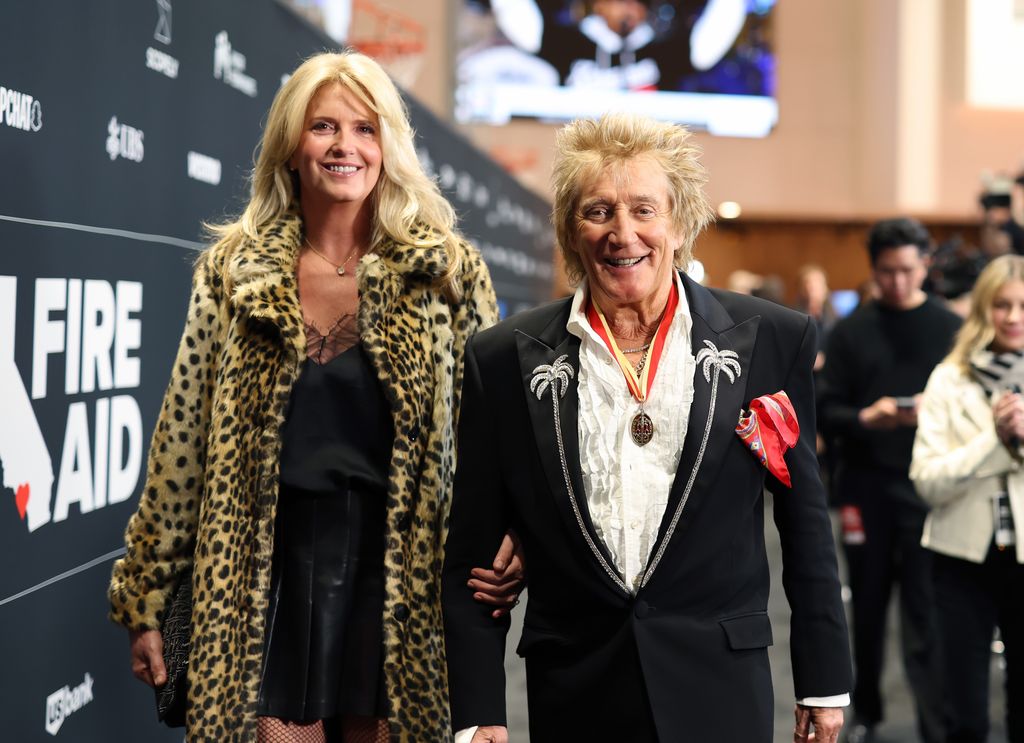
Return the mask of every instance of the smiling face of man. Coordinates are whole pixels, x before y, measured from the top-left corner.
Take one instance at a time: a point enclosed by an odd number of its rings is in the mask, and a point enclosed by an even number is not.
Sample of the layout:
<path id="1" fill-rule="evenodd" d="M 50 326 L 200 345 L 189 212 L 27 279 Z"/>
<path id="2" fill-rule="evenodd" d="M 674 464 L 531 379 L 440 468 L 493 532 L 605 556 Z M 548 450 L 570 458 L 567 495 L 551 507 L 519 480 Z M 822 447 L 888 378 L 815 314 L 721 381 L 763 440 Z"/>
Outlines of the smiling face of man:
<path id="1" fill-rule="evenodd" d="M 668 179 L 659 164 L 650 157 L 638 157 L 603 169 L 581 189 L 577 217 L 577 240 L 574 249 L 580 259 L 594 300 L 606 312 L 618 307 L 634 307 L 641 310 L 658 309 L 666 302 L 672 284 L 674 251 L 683 242 L 673 227 Z"/>

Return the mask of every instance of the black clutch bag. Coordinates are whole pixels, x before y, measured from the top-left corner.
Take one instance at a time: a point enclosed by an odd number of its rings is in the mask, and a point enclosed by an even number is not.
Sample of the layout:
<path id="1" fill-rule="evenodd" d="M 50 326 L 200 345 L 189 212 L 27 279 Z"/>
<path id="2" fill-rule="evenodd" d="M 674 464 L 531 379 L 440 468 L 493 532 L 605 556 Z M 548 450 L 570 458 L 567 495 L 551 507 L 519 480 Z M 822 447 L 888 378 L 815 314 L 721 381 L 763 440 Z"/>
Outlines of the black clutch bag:
<path id="1" fill-rule="evenodd" d="M 170 727 L 181 727 L 185 725 L 185 716 L 188 688 L 187 674 L 192 632 L 192 567 L 181 575 L 170 598 L 161 629 L 163 644 L 163 657 L 167 674 L 166 683 L 155 690 L 158 719 Z"/>

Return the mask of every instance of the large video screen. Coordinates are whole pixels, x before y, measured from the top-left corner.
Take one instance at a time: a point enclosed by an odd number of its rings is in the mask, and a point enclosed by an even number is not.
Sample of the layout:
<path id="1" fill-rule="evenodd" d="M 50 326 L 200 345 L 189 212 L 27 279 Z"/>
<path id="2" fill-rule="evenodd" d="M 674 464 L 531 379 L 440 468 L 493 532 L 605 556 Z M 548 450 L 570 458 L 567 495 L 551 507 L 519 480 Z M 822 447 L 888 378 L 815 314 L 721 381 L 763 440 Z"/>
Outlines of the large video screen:
<path id="1" fill-rule="evenodd" d="M 778 119 L 775 95 L 775 61 L 772 36 L 772 13 L 776 0 L 465 0 L 461 9 L 456 67 L 455 116 L 459 122 L 503 124 L 515 116 L 555 121 L 596 116 L 609 111 L 630 111 L 688 125 L 722 136 L 766 137 Z"/>

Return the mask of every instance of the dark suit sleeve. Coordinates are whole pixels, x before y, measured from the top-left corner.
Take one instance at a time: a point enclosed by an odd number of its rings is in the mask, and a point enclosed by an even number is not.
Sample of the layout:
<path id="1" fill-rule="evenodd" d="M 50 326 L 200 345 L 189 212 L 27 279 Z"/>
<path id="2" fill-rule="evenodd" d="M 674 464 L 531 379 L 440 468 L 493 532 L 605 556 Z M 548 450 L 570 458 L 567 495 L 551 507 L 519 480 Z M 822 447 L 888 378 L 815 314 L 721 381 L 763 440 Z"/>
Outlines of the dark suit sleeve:
<path id="1" fill-rule="evenodd" d="M 488 406 L 472 341 L 467 348 L 459 436 L 458 458 L 442 582 L 442 600 L 453 728 L 458 730 L 475 725 L 506 725 L 504 656 L 506 636 L 510 623 L 507 615 L 498 621 L 491 616 L 492 607 L 475 602 L 467 585 L 473 566 L 490 566 L 508 526 L 504 493 L 498 464 L 495 412 Z"/>
<path id="2" fill-rule="evenodd" d="M 845 614 L 841 599 L 835 550 L 825 493 L 815 452 L 815 420 L 812 372 L 816 346 L 816 333 L 813 323 L 807 321 L 799 350 L 784 387 L 794 406 L 801 429 L 799 443 L 785 456 L 792 479 L 791 489 L 769 475 L 767 484 L 774 497 L 774 518 L 780 534 L 783 557 L 783 584 L 791 609 L 791 653 L 796 698 L 832 696 L 849 692 L 853 686 Z"/>

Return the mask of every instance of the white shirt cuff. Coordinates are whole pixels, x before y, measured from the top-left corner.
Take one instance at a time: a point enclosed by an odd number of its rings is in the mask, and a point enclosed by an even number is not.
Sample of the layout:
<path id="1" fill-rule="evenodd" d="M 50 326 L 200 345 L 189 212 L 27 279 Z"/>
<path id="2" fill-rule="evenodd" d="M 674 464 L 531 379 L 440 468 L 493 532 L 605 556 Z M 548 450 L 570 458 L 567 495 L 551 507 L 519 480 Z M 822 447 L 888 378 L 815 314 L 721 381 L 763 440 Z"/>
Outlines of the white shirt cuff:
<path id="1" fill-rule="evenodd" d="M 479 726 L 468 727 L 455 733 L 454 739 L 454 743 L 469 743 L 477 730 Z"/>
<path id="2" fill-rule="evenodd" d="M 797 704 L 810 707 L 847 707 L 851 702 L 849 692 L 844 694 L 821 697 L 809 697 L 797 700 Z M 456 743 L 462 742 L 456 739 Z M 466 738 L 467 743 L 470 738 Z"/>

